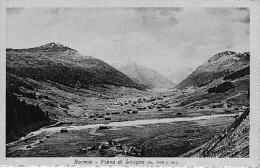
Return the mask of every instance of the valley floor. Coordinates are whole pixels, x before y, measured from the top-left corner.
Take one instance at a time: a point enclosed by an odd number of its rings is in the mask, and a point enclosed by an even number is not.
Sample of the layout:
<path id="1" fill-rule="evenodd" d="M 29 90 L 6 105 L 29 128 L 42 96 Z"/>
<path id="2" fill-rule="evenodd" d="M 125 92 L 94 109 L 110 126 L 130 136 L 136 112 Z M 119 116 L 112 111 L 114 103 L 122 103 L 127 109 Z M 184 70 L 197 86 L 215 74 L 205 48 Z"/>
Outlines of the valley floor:
<path id="1" fill-rule="evenodd" d="M 111 88 L 104 90 L 100 89 L 95 90 L 97 91 L 67 88 L 53 84 L 54 85 L 43 85 L 42 88 L 37 90 L 36 95 L 48 95 L 48 98 L 43 98 L 34 100 L 21 96 L 20 99 L 31 103 L 39 104 L 41 108 L 46 109 L 51 112 L 53 118 L 57 120 L 57 124 L 49 127 L 45 127 L 29 134 L 19 140 L 6 144 L 6 157 L 13 157 L 82 157 L 87 156 L 91 157 L 133 156 L 156 157 L 176 157 L 206 143 L 216 135 L 220 134 L 223 130 L 234 122 L 241 114 L 244 111 L 240 109 L 234 111 L 234 108 L 211 108 L 211 105 L 196 106 L 182 105 L 181 103 L 186 101 L 195 95 L 203 95 L 205 90 L 194 91 L 185 93 L 180 93 L 173 91 L 141 91 L 124 88 L 119 89 Z M 136 113 L 132 110 L 139 109 Z M 202 102 L 208 101 L 205 98 Z M 234 96 L 239 93 L 233 93 Z"/>

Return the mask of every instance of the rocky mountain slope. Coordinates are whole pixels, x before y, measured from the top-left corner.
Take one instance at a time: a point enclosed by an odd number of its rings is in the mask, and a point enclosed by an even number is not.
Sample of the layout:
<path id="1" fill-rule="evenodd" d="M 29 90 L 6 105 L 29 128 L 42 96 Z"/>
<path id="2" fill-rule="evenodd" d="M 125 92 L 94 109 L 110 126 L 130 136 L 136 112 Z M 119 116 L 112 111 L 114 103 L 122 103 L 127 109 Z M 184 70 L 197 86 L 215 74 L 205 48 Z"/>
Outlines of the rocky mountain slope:
<path id="1" fill-rule="evenodd" d="M 81 55 L 80 53 L 75 50 L 57 43 L 49 43 L 39 47 L 24 49 L 6 49 L 6 64 L 7 74 L 11 74 L 17 76 L 25 78 L 30 78 L 35 80 L 44 81 L 49 81 L 72 87 L 77 87 L 88 88 L 94 86 L 98 86 L 109 85 L 131 87 L 139 89 L 145 89 L 145 87 L 138 84 L 131 80 L 129 77 L 102 61 L 93 57 Z"/>
<path id="2" fill-rule="evenodd" d="M 242 53 L 238 53 L 230 51 L 226 51 L 215 55 L 206 62 L 197 68 L 195 71 L 179 84 L 177 86 L 178 89 L 182 89 L 193 86 L 200 87 L 209 84 L 215 80 L 218 79 L 222 78 L 228 75 L 245 68 L 250 66 L 249 65 L 250 53 L 248 52 Z"/>
<path id="3" fill-rule="evenodd" d="M 168 79 L 162 75 L 153 70 L 148 68 L 144 66 L 133 63 L 130 63 L 126 65 L 119 65 L 115 66 L 118 70 L 124 73 L 134 81 L 137 83 L 147 86 L 152 89 L 157 88 L 170 88 L 176 85 Z"/>
<path id="4" fill-rule="evenodd" d="M 234 158 L 242 157 L 244 158 L 249 157 L 249 130 L 250 126 L 249 113 L 249 109 L 248 109 L 238 118 L 237 118 L 235 122 L 222 131 L 222 133 L 214 137 L 209 141 L 201 146 L 181 155 L 180 157 L 214 157 L 225 158 L 223 157 Z"/>

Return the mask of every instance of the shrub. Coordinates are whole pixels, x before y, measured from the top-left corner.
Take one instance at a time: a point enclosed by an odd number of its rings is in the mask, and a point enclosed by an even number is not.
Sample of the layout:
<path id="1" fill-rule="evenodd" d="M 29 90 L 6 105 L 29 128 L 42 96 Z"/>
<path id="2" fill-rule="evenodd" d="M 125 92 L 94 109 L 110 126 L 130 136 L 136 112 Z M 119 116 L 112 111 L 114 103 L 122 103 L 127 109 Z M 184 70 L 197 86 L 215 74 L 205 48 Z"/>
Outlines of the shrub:
<path id="1" fill-rule="evenodd" d="M 235 72 L 228 75 L 223 78 L 225 80 L 235 80 L 235 79 L 243 77 L 250 74 L 250 70 L 249 66 L 245 68 Z"/>
<path id="2" fill-rule="evenodd" d="M 219 85 L 208 89 L 208 93 L 224 93 L 231 89 L 232 88 L 234 88 L 234 84 L 233 86 L 232 82 L 225 82 Z"/>

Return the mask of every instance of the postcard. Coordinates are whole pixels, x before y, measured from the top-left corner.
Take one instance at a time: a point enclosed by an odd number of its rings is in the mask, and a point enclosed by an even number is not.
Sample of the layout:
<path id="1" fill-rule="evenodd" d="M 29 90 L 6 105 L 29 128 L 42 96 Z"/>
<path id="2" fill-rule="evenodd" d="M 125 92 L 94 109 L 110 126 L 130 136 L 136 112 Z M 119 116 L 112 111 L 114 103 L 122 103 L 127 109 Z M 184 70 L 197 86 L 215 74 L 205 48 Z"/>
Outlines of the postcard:
<path id="1" fill-rule="evenodd" d="M 1 70 L 1 126 L 2 138 L 0 164 L 16 166 L 22 165 L 31 166 L 80 166 L 159 167 L 211 166 L 258 167 L 259 163 L 259 39 L 259 3 L 255 1 L 150 1 L 146 0 L 136 1 L 111 0 L 107 1 L 59 0 L 55 1 L 47 0 L 38 1 L 28 0 L 8 0 L 1 5 Z"/>

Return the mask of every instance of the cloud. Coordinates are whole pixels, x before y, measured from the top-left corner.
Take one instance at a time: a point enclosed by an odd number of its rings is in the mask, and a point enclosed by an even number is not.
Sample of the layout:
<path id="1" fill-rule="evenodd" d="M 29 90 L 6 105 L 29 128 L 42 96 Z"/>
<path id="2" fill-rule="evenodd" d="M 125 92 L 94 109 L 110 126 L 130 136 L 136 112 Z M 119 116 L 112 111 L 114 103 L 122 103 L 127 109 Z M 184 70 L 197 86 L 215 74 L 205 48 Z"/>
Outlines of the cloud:
<path id="1" fill-rule="evenodd" d="M 8 14 L 17 14 L 21 13 L 24 9 L 25 8 L 6 8 L 7 15 Z"/>
<path id="2" fill-rule="evenodd" d="M 46 11 L 46 15 L 49 15 L 53 18 L 51 19 L 50 20 L 46 22 L 44 26 L 51 26 L 60 22 L 63 22 L 67 20 L 68 18 L 67 14 L 68 10 L 68 8 L 51 8 L 53 9 L 49 9 Z"/>

